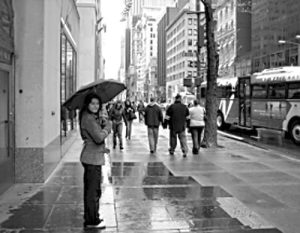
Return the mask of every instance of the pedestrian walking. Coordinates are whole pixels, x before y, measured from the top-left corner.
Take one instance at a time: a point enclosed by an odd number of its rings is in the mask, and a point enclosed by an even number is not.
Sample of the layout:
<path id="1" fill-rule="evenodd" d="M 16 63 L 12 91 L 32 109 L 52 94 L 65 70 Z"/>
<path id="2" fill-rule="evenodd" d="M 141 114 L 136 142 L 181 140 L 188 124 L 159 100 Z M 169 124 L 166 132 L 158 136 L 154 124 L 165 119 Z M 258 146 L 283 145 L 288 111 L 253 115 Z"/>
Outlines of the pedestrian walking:
<path id="1" fill-rule="evenodd" d="M 112 125 L 110 120 L 100 119 L 99 114 L 102 105 L 99 97 L 95 94 L 90 94 L 85 98 L 84 105 L 80 110 L 79 119 L 81 137 L 84 142 L 84 145 L 80 156 L 80 160 L 84 169 L 83 179 L 84 187 L 84 227 L 104 229 L 105 225 L 104 220 L 100 218 L 99 211 L 100 206 L 99 201 L 101 197 L 101 188 L 102 166 L 105 162 L 104 155 L 107 151 L 105 147 L 105 140 L 111 131 Z"/>
<path id="2" fill-rule="evenodd" d="M 180 142 L 181 148 L 183 155 L 183 157 L 187 157 L 188 149 L 186 135 L 185 129 L 186 131 L 186 125 L 187 121 L 189 118 L 189 110 L 185 105 L 181 103 L 182 99 L 181 100 L 181 95 L 177 94 L 175 98 L 175 102 L 168 107 L 166 114 L 165 119 L 169 126 L 170 134 L 169 142 L 170 146 L 169 151 L 170 155 L 173 155 L 177 145 L 177 138 L 178 136 Z"/>
<path id="3" fill-rule="evenodd" d="M 131 100 L 126 100 L 125 103 L 125 116 L 127 124 L 126 127 L 126 139 L 130 140 L 131 139 L 132 123 L 135 118 L 136 120 L 135 109 L 130 101 Z"/>
<path id="4" fill-rule="evenodd" d="M 123 127 L 123 120 L 126 126 L 127 125 L 127 121 L 125 115 L 123 106 L 121 101 L 117 101 L 110 111 L 110 118 L 112 122 L 113 134 L 113 149 L 115 149 L 117 145 L 117 137 L 119 141 L 119 146 L 120 150 L 123 150 L 123 141 L 122 137 Z"/>
<path id="5" fill-rule="evenodd" d="M 137 108 L 139 120 L 139 122 L 142 122 L 144 119 L 145 110 L 145 106 L 142 100 L 141 100 L 138 105 Z"/>
<path id="6" fill-rule="evenodd" d="M 189 129 L 191 133 L 193 145 L 192 153 L 194 154 L 198 154 L 201 144 L 201 136 L 203 129 L 205 125 L 205 117 L 206 119 L 205 112 L 205 108 L 200 105 L 198 100 L 194 100 L 193 102 L 193 106 L 189 109 L 190 116 Z"/>
<path id="7" fill-rule="evenodd" d="M 156 152 L 157 144 L 158 140 L 159 126 L 163 121 L 163 115 L 161 109 L 155 101 L 155 99 L 154 98 L 150 98 L 150 102 L 147 106 L 145 110 L 145 123 L 147 127 L 148 133 L 148 137 L 150 152 L 152 154 Z"/>

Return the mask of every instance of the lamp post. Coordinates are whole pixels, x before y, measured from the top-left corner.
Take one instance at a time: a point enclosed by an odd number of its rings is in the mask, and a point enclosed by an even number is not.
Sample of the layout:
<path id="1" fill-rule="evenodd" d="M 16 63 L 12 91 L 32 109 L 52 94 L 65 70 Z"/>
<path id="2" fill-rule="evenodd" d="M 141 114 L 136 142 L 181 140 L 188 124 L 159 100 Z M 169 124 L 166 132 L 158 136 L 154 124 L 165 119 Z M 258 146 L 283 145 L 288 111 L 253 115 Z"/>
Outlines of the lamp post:
<path id="1" fill-rule="evenodd" d="M 300 66 L 300 43 L 295 42 L 286 40 L 279 40 L 278 43 L 281 44 L 287 44 L 296 45 L 298 49 L 298 66 Z M 300 35 L 296 35 L 295 39 L 296 37 L 296 39 L 300 39 Z"/>

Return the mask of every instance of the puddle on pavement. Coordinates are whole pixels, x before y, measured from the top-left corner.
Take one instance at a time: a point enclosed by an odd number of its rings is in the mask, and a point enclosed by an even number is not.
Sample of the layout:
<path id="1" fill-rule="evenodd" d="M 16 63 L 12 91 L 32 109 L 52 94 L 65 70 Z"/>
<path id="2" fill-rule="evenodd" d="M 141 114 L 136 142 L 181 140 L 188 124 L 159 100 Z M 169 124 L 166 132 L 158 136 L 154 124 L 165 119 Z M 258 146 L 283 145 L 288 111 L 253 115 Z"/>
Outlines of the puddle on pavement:
<path id="1" fill-rule="evenodd" d="M 182 231 L 186 232 L 199 231 L 222 231 L 236 230 L 241 233 L 251 227 L 238 219 L 240 215 L 233 215 L 227 205 L 218 201 L 233 197 L 219 186 L 203 186 L 191 177 L 185 176 L 174 176 L 162 162 L 111 162 L 111 167 L 106 167 L 103 179 L 107 181 L 103 187 L 105 197 L 105 190 L 111 187 L 112 191 L 108 194 L 113 197 L 112 207 L 115 212 L 110 217 L 115 219 L 116 223 L 113 229 L 108 226 L 107 232 L 118 230 L 118 232 L 175 232 Z M 69 232 L 87 232 L 82 229 L 83 206 L 82 201 L 82 166 L 78 163 L 65 163 L 42 189 L 18 208 L 10 210 L 10 216 L 6 221 L 1 223 L 0 233 L 4 229 L 20 232 L 48 232 L 51 228 L 51 232 Z M 259 233 L 261 229 L 252 229 L 250 233 Z M 275 229 L 270 229 L 269 233 L 280 233 Z M 242 206 L 236 206 L 231 208 L 236 210 Z M 234 205 L 235 202 L 225 202 Z"/>

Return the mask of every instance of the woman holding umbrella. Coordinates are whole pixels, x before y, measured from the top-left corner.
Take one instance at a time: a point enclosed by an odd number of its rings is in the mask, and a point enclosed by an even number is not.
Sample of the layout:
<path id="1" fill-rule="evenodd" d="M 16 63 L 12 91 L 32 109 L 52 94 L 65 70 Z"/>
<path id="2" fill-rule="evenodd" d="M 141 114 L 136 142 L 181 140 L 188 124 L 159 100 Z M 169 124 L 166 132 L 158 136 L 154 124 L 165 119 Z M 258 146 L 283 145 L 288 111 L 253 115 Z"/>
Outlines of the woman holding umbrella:
<path id="1" fill-rule="evenodd" d="M 107 152 L 105 146 L 105 139 L 111 131 L 112 125 L 110 121 L 99 118 L 99 112 L 101 108 L 101 100 L 97 94 L 92 93 L 86 96 L 83 106 L 80 111 L 79 118 L 80 130 L 81 136 L 84 142 L 84 146 L 81 153 L 80 160 L 83 166 L 84 170 L 84 227 L 91 228 L 105 229 L 105 224 L 102 218 L 100 220 L 99 211 L 99 202 L 101 195 L 101 186 L 102 166 L 105 162 L 104 157 L 104 153 Z"/>

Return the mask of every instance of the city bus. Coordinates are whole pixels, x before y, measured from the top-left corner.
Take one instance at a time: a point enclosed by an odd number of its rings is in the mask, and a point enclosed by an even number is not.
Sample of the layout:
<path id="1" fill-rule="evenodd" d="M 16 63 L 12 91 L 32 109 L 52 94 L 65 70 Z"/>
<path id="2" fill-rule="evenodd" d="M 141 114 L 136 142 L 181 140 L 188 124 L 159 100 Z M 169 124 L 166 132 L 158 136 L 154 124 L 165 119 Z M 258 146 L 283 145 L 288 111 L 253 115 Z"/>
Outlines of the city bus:
<path id="1" fill-rule="evenodd" d="M 253 128 L 264 128 L 283 131 L 287 136 L 288 134 L 296 144 L 300 144 L 300 67 L 278 67 L 264 70 L 247 77 L 232 78 L 232 82 L 219 79 L 217 81 L 218 105 L 217 124 L 219 128 L 224 128 L 229 124 L 234 124 L 240 127 Z M 204 91 L 203 97 L 205 97 L 205 82 L 200 92 Z"/>

